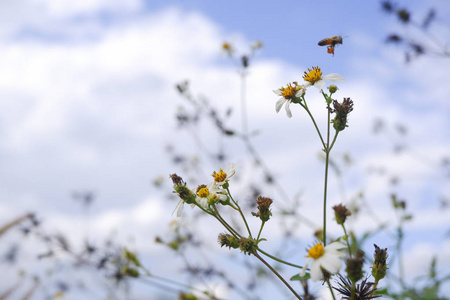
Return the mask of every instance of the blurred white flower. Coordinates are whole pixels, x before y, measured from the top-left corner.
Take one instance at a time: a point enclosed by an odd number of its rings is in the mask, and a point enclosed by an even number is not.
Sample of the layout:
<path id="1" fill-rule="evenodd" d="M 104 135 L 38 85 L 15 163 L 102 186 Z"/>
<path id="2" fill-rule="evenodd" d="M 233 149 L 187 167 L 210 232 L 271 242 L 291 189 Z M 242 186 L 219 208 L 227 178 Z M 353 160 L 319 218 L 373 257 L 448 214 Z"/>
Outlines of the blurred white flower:
<path id="1" fill-rule="evenodd" d="M 312 260 L 310 270 L 311 279 L 314 281 L 322 280 L 324 277 L 321 267 L 331 274 L 335 274 L 341 269 L 342 263 L 341 259 L 346 255 L 338 250 L 345 248 L 345 245 L 339 242 L 334 242 L 325 247 L 320 243 L 317 244 L 309 249 L 306 262 L 300 275 L 304 276 L 306 272 L 306 269 L 310 261 Z"/>

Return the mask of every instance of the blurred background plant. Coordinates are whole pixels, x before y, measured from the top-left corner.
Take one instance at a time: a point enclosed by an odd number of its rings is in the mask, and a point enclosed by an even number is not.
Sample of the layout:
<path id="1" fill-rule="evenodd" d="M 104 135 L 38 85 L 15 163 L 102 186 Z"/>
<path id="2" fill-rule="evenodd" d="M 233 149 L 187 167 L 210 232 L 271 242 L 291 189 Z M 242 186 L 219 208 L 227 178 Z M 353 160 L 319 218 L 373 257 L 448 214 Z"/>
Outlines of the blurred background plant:
<path id="1" fill-rule="evenodd" d="M 159 250 L 174 258 L 175 263 L 163 270 L 164 263 L 157 263 L 158 257 L 140 256 L 141 251 L 132 237 L 125 241 L 116 234 L 100 238 L 90 233 L 96 228 L 90 219 L 91 209 L 98 197 L 95 193 L 82 191 L 73 194 L 71 198 L 81 206 L 85 230 L 82 238 L 74 237 L 68 228 L 49 228 L 39 211 L 2 221 L 0 231 L 3 256 L 2 269 L 14 278 L 12 284 L 0 285 L 0 299 L 53 299 L 66 298 L 109 299 L 138 299 L 150 294 L 152 299 L 222 299 L 224 294 L 229 299 L 267 299 L 267 289 L 282 298 L 289 298 L 289 293 L 265 267 L 243 255 L 220 248 L 216 241 L 219 228 L 209 224 L 201 212 L 186 208 L 182 219 L 175 220 L 175 214 L 166 218 L 171 223 L 160 224 L 158 237 L 149 236 Z M 308 215 L 307 204 L 314 197 L 304 190 L 309 187 L 298 185 L 292 191 L 292 185 L 280 175 L 282 168 L 275 165 L 273 156 L 265 157 L 261 141 L 263 136 L 278 135 L 283 133 L 259 130 L 250 117 L 254 107 L 253 95 L 247 95 L 251 76 L 257 76 L 260 69 L 251 72 L 259 51 L 264 50 L 262 42 L 254 42 L 241 54 L 231 41 L 221 45 L 225 57 L 221 63 L 230 59 L 236 76 L 239 80 L 232 88 L 237 91 L 238 105 L 229 105 L 220 96 L 220 90 L 212 93 L 209 87 L 200 83 L 207 91 L 193 88 L 200 85 L 193 78 L 175 83 L 175 89 L 183 100 L 174 113 L 178 132 L 165 147 L 165 153 L 173 166 L 154 178 L 153 183 L 166 202 L 175 208 L 178 200 L 171 192 L 171 184 L 168 175 L 174 168 L 189 183 L 202 182 L 210 178 L 211 171 L 225 166 L 230 161 L 237 161 L 239 171 L 234 178 L 242 209 L 246 214 L 256 211 L 256 200 L 259 195 L 270 195 L 275 201 L 272 220 L 278 226 L 268 234 L 274 242 L 270 244 L 270 252 L 300 265 L 304 260 L 306 241 L 311 241 L 313 233 L 319 241 L 321 224 L 316 217 Z M 373 260 L 373 242 L 389 251 L 389 268 L 387 277 L 378 288 L 380 294 L 395 299 L 447 299 L 449 274 L 445 269 L 449 262 L 438 258 L 440 249 L 434 249 L 433 258 L 420 277 L 408 279 L 408 260 L 404 259 L 406 249 L 412 245 L 407 234 L 415 234 L 407 227 L 414 225 L 416 214 L 409 211 L 409 199 L 403 200 L 408 192 L 403 173 L 375 162 L 367 170 L 367 178 L 384 178 L 388 185 L 378 185 L 393 206 L 383 209 L 397 218 L 397 223 L 378 214 L 379 210 L 373 208 L 371 190 L 347 188 L 357 157 L 338 148 L 330 163 L 338 193 L 333 194 L 349 207 L 356 224 L 349 229 L 348 234 L 352 249 L 364 249 L 367 263 Z M 446 27 L 438 7 L 417 11 L 389 1 L 381 1 L 381 8 L 388 16 L 395 15 L 400 20 L 399 31 L 388 34 L 387 41 L 402 45 L 406 62 L 417 62 L 425 56 L 434 56 L 446 65 L 448 59 L 447 38 L 438 26 L 437 38 L 432 32 L 434 23 Z M 448 208 L 448 194 L 449 157 L 421 152 L 419 145 L 415 142 L 407 120 L 393 121 L 382 116 L 374 120 L 373 132 L 383 136 L 392 146 L 393 155 L 400 160 L 405 155 L 430 169 L 425 174 L 415 174 L 416 181 L 437 177 L 443 188 L 436 187 L 425 199 L 436 213 L 445 214 Z M 305 300 L 324 297 L 319 286 L 293 280 L 292 284 Z M 275 269 L 289 278 L 296 272 L 282 264 L 274 263 Z M 335 61 L 345 52 L 347 45 L 346 41 L 336 49 Z M 449 228 L 444 228 L 436 234 L 447 240 Z M 231 218 L 233 226 L 242 230 L 233 216 L 226 216 Z M 270 91 L 274 88 L 261 85 L 257 88 Z M 324 155 L 319 152 L 318 161 L 323 163 Z M 166 273 L 187 275 L 181 278 Z M 189 138 L 179 138 L 184 133 L 188 133 Z M 365 273 L 371 274 L 370 267 L 366 266 Z M 332 231 L 333 238 L 338 236 L 337 231 Z M 424 18 L 414 18 L 421 14 Z M 156 143 L 152 147 L 162 147 Z M 266 122 L 278 122 L 271 119 Z"/>

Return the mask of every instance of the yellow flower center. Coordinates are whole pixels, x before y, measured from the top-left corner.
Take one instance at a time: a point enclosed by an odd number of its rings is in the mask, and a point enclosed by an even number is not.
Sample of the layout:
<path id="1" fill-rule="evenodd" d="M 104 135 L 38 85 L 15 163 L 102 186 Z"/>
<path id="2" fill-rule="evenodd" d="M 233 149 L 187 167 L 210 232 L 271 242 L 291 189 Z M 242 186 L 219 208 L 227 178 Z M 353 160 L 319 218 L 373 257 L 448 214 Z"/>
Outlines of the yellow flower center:
<path id="1" fill-rule="evenodd" d="M 223 182 L 226 178 L 227 175 L 221 168 L 220 171 L 216 173 L 215 170 L 212 175 L 214 177 L 214 181 L 217 182 Z"/>
<path id="2" fill-rule="evenodd" d="M 207 187 L 203 187 L 205 188 L 201 188 L 197 193 L 198 196 L 202 198 L 205 198 L 209 195 L 209 191 Z"/>
<path id="3" fill-rule="evenodd" d="M 233 51 L 233 48 L 231 44 L 226 42 L 225 41 L 222 45 L 222 49 L 227 52 L 230 53 Z"/>
<path id="4" fill-rule="evenodd" d="M 294 82 L 294 86 L 290 83 L 288 84 L 286 88 L 282 87 L 280 88 L 282 95 L 285 99 L 290 99 L 294 98 L 296 94 L 299 89 L 299 87 L 296 82 Z"/>
<path id="5" fill-rule="evenodd" d="M 305 71 L 303 76 L 304 80 L 309 82 L 313 84 L 318 81 L 321 80 L 322 76 L 322 72 L 320 68 L 318 67 L 313 67 L 312 70 L 308 68 L 308 72 Z"/>
<path id="6" fill-rule="evenodd" d="M 322 244 L 320 243 L 317 244 L 309 249 L 308 253 L 308 257 L 315 258 L 313 259 L 318 259 L 320 257 L 324 254 L 324 248 Z"/>

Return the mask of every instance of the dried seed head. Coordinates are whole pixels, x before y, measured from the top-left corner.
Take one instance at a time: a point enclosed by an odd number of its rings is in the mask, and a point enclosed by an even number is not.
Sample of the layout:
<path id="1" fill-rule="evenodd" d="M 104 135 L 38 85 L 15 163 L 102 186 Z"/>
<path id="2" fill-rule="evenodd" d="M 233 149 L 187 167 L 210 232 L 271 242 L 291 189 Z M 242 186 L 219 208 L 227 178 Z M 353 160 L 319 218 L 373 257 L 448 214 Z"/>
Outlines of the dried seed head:
<path id="1" fill-rule="evenodd" d="M 341 225 L 345 223 L 347 217 L 351 215 L 351 213 L 344 205 L 340 204 L 336 206 L 333 206 L 333 208 L 335 212 L 335 217 L 338 224 Z"/>

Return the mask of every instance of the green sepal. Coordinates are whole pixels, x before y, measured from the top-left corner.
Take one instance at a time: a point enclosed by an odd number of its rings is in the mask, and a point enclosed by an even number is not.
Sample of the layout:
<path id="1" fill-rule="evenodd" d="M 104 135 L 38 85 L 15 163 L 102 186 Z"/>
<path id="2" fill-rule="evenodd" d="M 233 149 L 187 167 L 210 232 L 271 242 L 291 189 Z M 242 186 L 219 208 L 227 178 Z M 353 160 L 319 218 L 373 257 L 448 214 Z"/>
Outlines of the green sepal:
<path id="1" fill-rule="evenodd" d="M 306 273 L 304 276 L 300 276 L 300 274 L 295 275 L 290 278 L 291 281 L 303 281 L 311 278 L 310 273 Z"/>

